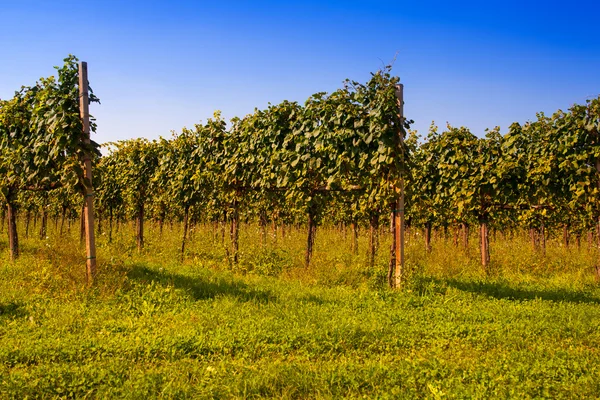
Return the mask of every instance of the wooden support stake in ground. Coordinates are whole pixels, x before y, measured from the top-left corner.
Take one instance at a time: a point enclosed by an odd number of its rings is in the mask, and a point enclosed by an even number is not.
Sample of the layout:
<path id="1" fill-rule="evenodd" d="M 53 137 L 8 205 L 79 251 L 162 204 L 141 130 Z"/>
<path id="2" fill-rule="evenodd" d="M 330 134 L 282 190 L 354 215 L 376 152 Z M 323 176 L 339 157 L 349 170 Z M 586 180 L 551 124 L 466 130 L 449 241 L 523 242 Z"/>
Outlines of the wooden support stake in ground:
<path id="1" fill-rule="evenodd" d="M 489 237 L 488 224 L 487 220 L 480 223 L 480 234 L 481 256 L 481 260 L 483 268 L 486 273 L 489 273 L 489 264 L 490 260 L 489 249 Z"/>
<path id="2" fill-rule="evenodd" d="M 96 273 L 96 254 L 95 243 L 94 220 L 94 195 L 92 183 L 92 169 L 90 152 L 86 150 L 83 157 L 84 171 L 85 197 L 84 201 L 85 235 L 87 261 L 86 270 L 86 280 L 88 285 L 92 284 L 94 278 Z M 83 126 L 82 139 L 85 147 L 90 146 L 89 98 L 88 91 L 88 85 L 87 62 L 79 62 L 79 69 L 80 112 Z"/>
<path id="3" fill-rule="evenodd" d="M 596 273 L 596 280 L 600 281 L 600 216 L 599 216 L 596 222 L 596 227 L 599 233 L 598 235 L 597 233 L 597 250 L 598 254 L 596 256 L 596 261 L 595 265 Z M 599 175 L 600 173 L 600 158 L 597 158 L 595 163 L 596 171 Z M 597 184 L 598 185 L 598 189 L 600 189 L 600 179 Z M 597 135 L 600 135 L 600 132 L 596 131 Z"/>
<path id="4" fill-rule="evenodd" d="M 402 285 L 405 264 L 404 247 L 404 227 L 405 223 L 404 204 L 404 171 L 402 171 L 399 188 L 396 188 L 398 194 L 397 205 L 394 215 L 395 243 L 395 287 L 398 288 Z M 401 153 L 403 154 L 404 131 L 402 126 L 404 122 L 404 111 L 403 88 L 403 84 L 396 84 L 396 94 L 398 102 L 398 112 L 400 123 L 398 131 L 400 148 Z M 403 165 L 402 168 L 404 168 L 404 156 L 402 160 Z"/>

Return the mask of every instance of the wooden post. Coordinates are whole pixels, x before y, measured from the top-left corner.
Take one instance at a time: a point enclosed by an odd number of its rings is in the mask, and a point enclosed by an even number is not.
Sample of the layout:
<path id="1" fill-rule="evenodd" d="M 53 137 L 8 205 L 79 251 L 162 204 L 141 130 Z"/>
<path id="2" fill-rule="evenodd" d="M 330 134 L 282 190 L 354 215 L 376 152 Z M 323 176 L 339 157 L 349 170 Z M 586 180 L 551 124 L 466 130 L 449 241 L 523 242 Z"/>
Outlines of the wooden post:
<path id="1" fill-rule="evenodd" d="M 189 224 L 189 205 L 185 205 L 184 217 L 183 236 L 181 248 L 181 263 L 183 263 L 185 258 L 185 247 L 186 243 Z"/>
<path id="2" fill-rule="evenodd" d="M 370 220 L 370 228 L 369 245 L 369 249 L 370 267 L 373 268 L 375 264 L 375 260 L 378 244 L 378 236 L 379 214 L 372 213 Z"/>
<path id="3" fill-rule="evenodd" d="M 17 227 L 17 222 L 16 207 L 14 203 L 14 195 L 9 187 L 8 192 L 7 200 L 8 218 L 8 232 L 9 240 L 10 260 L 15 261 L 19 256 L 19 247 Z"/>
<path id="4" fill-rule="evenodd" d="M 596 273 L 595 277 L 597 281 L 600 281 L 600 215 L 596 221 L 596 227 L 597 233 L 596 237 L 597 241 L 596 258 L 595 267 Z M 600 174 L 600 158 L 597 158 L 595 164 L 597 174 Z M 598 189 L 600 189 L 600 179 L 597 184 Z M 596 131 L 597 139 L 600 132 Z M 593 239 L 593 232 L 592 237 Z"/>
<path id="5" fill-rule="evenodd" d="M 47 235 L 47 214 L 46 205 L 44 204 L 42 208 L 42 213 L 40 230 L 39 232 L 40 240 L 45 240 Z"/>
<path id="6" fill-rule="evenodd" d="M 29 236 L 29 231 L 31 216 L 31 211 L 29 208 L 26 213 L 25 230 L 25 238 L 28 238 Z"/>
<path id="7" fill-rule="evenodd" d="M 86 280 L 88 285 L 92 285 L 96 272 L 96 252 L 95 243 L 94 220 L 93 197 L 94 195 L 92 183 L 92 170 L 91 159 L 89 151 L 85 151 L 83 159 L 84 168 L 85 204 L 85 228 L 86 238 L 85 236 L 87 261 L 86 270 Z M 83 125 L 82 138 L 84 146 L 90 146 L 89 100 L 88 89 L 88 75 L 86 62 L 79 62 L 79 69 L 80 113 Z"/>
<path id="8" fill-rule="evenodd" d="M 425 230 L 424 234 L 425 240 L 425 245 L 426 251 L 427 253 L 431 253 L 432 249 L 431 244 L 432 222 L 427 222 L 425 226 Z"/>
<path id="9" fill-rule="evenodd" d="M 138 206 L 138 210 L 137 215 L 135 222 L 136 240 L 138 252 L 142 253 L 144 246 L 144 227 L 145 211 L 145 207 L 143 202 Z"/>
<path id="10" fill-rule="evenodd" d="M 595 267 L 596 273 L 595 277 L 597 281 L 600 281 L 600 254 L 597 254 L 596 259 Z M 597 235 L 597 241 L 598 241 L 596 253 L 600 253 L 600 235 Z M 600 217 L 598 217 L 597 224 L 597 229 L 600 229 Z M 598 185 L 600 186 L 600 182 Z"/>
<path id="11" fill-rule="evenodd" d="M 404 171 L 402 171 L 400 181 L 400 187 L 396 189 L 399 195 L 396 209 L 394 213 L 395 245 L 395 286 L 396 288 L 400 287 L 402 283 L 405 264 L 404 245 L 404 226 L 405 222 L 404 205 Z M 400 151 L 404 158 L 403 150 L 404 136 L 404 130 L 403 126 L 404 120 L 404 111 L 403 84 L 396 84 L 396 93 L 398 108 L 398 113 L 400 124 L 398 131 L 399 139 Z M 404 169 L 404 163 L 402 167 Z"/>
<path id="12" fill-rule="evenodd" d="M 310 205 L 308 212 L 308 222 L 307 243 L 305 255 L 305 268 L 307 269 L 309 268 L 313 253 L 315 240 L 316 228 L 315 213 L 315 209 L 314 205 Z"/>
<path id="13" fill-rule="evenodd" d="M 387 281 L 390 288 L 395 288 L 395 278 L 394 274 L 396 267 L 396 233 L 395 224 L 396 212 L 395 212 L 397 205 L 395 201 L 391 205 L 391 212 L 390 219 L 389 232 L 392 236 L 392 240 L 390 250 L 390 257 L 388 267 Z"/>
<path id="14" fill-rule="evenodd" d="M 480 223 L 480 234 L 481 256 L 481 261 L 485 272 L 489 274 L 489 264 L 490 260 L 489 249 L 489 239 L 488 224 L 486 220 L 482 220 Z"/>
<path id="15" fill-rule="evenodd" d="M 237 200 L 233 200 L 233 211 L 231 220 L 230 233 L 231 242 L 232 248 L 232 263 L 235 268 L 238 264 L 239 254 L 239 230 L 240 226 L 239 209 L 239 205 Z M 241 198 L 240 193 L 237 193 L 237 198 Z"/>
<path id="16" fill-rule="evenodd" d="M 64 232 L 64 228 L 66 217 L 67 207 L 63 205 L 61 211 L 61 220 L 60 231 L 60 235 L 62 236 Z M 28 214 L 29 216 L 29 213 Z"/>

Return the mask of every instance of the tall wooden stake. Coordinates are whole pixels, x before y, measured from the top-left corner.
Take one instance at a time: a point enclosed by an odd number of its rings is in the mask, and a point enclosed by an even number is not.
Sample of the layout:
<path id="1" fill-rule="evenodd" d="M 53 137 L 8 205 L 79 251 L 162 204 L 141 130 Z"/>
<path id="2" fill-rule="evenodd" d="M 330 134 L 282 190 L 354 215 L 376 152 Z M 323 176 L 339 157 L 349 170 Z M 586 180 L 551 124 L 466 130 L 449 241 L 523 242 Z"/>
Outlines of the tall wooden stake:
<path id="1" fill-rule="evenodd" d="M 399 196 L 397 202 L 397 206 L 394 213 L 395 245 L 395 287 L 399 288 L 402 284 L 405 265 L 404 242 L 405 226 L 404 199 L 404 171 L 402 171 L 400 182 L 400 187 L 396 189 Z M 396 84 L 396 93 L 398 104 L 398 113 L 401 124 L 398 131 L 399 139 L 399 143 L 401 147 L 400 151 L 403 155 L 403 146 L 404 138 L 403 131 L 404 113 L 403 84 Z"/>
<path id="2" fill-rule="evenodd" d="M 596 256 L 596 261 L 595 265 L 596 271 L 596 280 L 600 280 L 600 215 L 597 220 L 597 222 L 596 226 L 599 234 L 597 235 L 597 239 L 598 243 L 597 244 L 598 252 Z M 595 164 L 597 173 L 600 174 L 600 158 L 597 158 Z M 600 189 L 600 181 L 598 181 L 598 189 Z M 600 136 L 600 132 L 596 132 L 598 136 L 599 134 Z"/>
<path id="3" fill-rule="evenodd" d="M 490 260 L 489 247 L 489 237 L 488 222 L 483 220 L 480 224 L 480 232 L 481 254 L 481 259 L 483 268 L 486 273 L 489 273 L 489 264 Z"/>
<path id="4" fill-rule="evenodd" d="M 89 151 L 85 151 L 83 159 L 84 166 L 85 204 L 84 214 L 85 220 L 85 235 L 87 262 L 86 269 L 86 280 L 88 285 L 92 285 L 96 272 L 96 254 L 94 224 L 94 195 L 92 181 L 92 172 L 91 159 Z M 82 140 L 87 147 L 90 143 L 89 100 L 88 89 L 88 75 L 86 62 L 79 62 L 79 69 L 80 112 L 83 125 Z"/>

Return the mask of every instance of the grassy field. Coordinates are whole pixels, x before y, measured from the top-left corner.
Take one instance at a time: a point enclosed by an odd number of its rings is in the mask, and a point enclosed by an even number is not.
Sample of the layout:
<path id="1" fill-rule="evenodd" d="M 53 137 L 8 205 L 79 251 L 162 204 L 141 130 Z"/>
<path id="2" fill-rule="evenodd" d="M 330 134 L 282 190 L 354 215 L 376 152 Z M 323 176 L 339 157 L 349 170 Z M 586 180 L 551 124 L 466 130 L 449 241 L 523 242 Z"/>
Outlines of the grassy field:
<path id="1" fill-rule="evenodd" d="M 425 255 L 420 238 L 413 232 L 408 247 L 410 275 L 404 291 L 391 291 L 384 286 L 387 245 L 383 244 L 376 267 L 366 267 L 366 238 L 361 237 L 359 256 L 350 255 L 350 244 L 335 230 L 319 230 L 313 266 L 307 271 L 302 268 L 304 233 L 291 231 L 285 239 L 270 237 L 268 246 L 260 246 L 260 232 L 250 225 L 242 228 L 240 269 L 232 272 L 224 260 L 224 249 L 209 227 L 196 229 L 184 264 L 178 263 L 179 226 L 166 230 L 162 236 L 150 228 L 145 253 L 137 254 L 131 228 L 122 228 L 111 245 L 102 234 L 99 239 L 100 275 L 93 290 L 83 288 L 83 254 L 76 231 L 66 236 L 23 240 L 23 257 L 15 264 L 8 263 L 5 233 L 0 240 L 0 398 L 371 398 L 595 398 L 600 396 L 600 292 L 591 267 L 594 255 L 585 249 L 564 249 L 552 241 L 545 256 L 533 252 L 524 238 L 492 243 L 493 271 L 486 277 L 478 267 L 476 247 L 464 251 L 443 240 L 435 241 L 433 254 Z"/>

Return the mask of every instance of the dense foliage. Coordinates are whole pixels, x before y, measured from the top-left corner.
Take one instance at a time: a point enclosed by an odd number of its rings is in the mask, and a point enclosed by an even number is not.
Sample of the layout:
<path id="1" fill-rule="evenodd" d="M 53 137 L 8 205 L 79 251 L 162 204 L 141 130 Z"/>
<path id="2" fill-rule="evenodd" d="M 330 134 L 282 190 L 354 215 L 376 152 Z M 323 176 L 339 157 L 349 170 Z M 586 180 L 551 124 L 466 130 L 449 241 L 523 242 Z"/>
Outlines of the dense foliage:
<path id="1" fill-rule="evenodd" d="M 534 244 L 542 251 L 549 230 L 562 231 L 566 246 L 573 235 L 579 241 L 584 234 L 592 235 L 597 227 L 600 214 L 598 147 L 599 99 L 590 100 L 586 106 L 575 105 L 567 112 L 560 111 L 549 118 L 540 114 L 537 120 L 523 125 L 513 124 L 504 136 L 496 127 L 480 139 L 465 128 L 449 127 L 441 134 L 434 125 L 424 141 L 412 131 L 400 148 L 395 98 L 392 89 L 366 98 L 367 89 L 385 81 L 391 89 L 395 81 L 380 72 L 366 85 L 351 85 L 328 96 L 321 94 L 311 97 L 304 106 L 286 102 L 233 121 L 229 129 L 218 114 L 206 123 L 184 130 L 171 139 L 152 142 L 136 140 L 121 142 L 100 161 L 100 167 L 117 165 L 115 171 L 98 185 L 101 193 L 116 193 L 113 184 L 132 198 L 121 202 L 119 215 L 133 217 L 134 198 L 152 204 L 150 217 L 163 223 L 165 219 L 231 222 L 233 263 L 237 260 L 239 220 L 256 221 L 262 226 L 308 223 L 307 264 L 314 241 L 314 230 L 318 224 L 368 225 L 376 232 L 380 222 L 388 220 L 395 186 L 402 174 L 406 176 L 408 225 L 412 228 L 424 228 L 429 250 L 432 230 L 454 230 L 458 240 L 458 230 L 466 245 L 470 227 L 477 226 L 483 266 L 487 269 L 490 261 L 489 232 L 530 229 Z M 131 178 L 154 188 L 141 195 Z M 99 197 L 99 208 L 106 208 Z M 148 172 L 134 172 L 141 168 Z"/>
<path id="2" fill-rule="evenodd" d="M 307 224 L 305 264 L 310 264 L 317 227 L 323 224 L 351 226 L 354 239 L 361 224 L 372 231 L 370 249 L 372 261 L 377 250 L 379 224 L 388 223 L 401 179 L 405 178 L 407 227 L 424 229 L 428 252 L 433 230 L 451 231 L 467 245 L 470 227 L 477 227 L 484 270 L 490 268 L 489 232 L 529 229 L 533 245 L 543 252 L 549 232 L 561 231 L 566 246 L 573 236 L 578 242 L 584 234 L 592 242 L 600 216 L 600 97 L 548 117 L 540 113 L 535 121 L 511 126 L 504 136 L 497 128 L 478 138 L 466 128 L 447 127 L 441 134 L 435 125 L 425 139 L 408 130 L 410 121 L 399 116 L 396 88 L 399 79 L 391 75 L 389 68 L 373 74 L 367 83 L 347 82 L 335 93 L 316 93 L 303 104 L 286 101 L 226 123 L 217 112 L 213 118 L 164 140 L 133 139 L 110 144 L 95 166 L 96 206 L 100 220 L 108 221 L 110 236 L 114 221 L 136 220 L 138 250 L 144 247 L 144 221 L 184 221 L 180 255 L 184 257 L 189 227 L 198 222 L 229 222 L 230 247 L 226 256 L 231 265 L 238 264 L 240 223 L 255 221 L 260 225 L 262 242 L 268 225 L 276 227 Z M 42 80 L 36 87 L 23 89 L 11 100 L 3 101 L 0 116 L 2 192 L 9 211 L 18 207 L 30 213 L 73 218 L 79 207 L 81 145 L 74 57 L 59 70 L 59 79 Z M 25 193 L 24 189 L 36 189 L 39 193 Z M 49 194 L 46 189 L 61 188 Z"/>
<path id="3" fill-rule="evenodd" d="M 82 161 L 84 154 L 95 153 L 99 156 L 97 143 L 84 144 L 82 140 L 82 123 L 79 106 L 78 69 L 77 59 L 73 56 L 69 56 L 62 67 L 57 67 L 57 77 L 42 78 L 33 87 L 22 87 L 11 100 L 0 100 L 0 193 L 9 213 L 9 234 L 11 255 L 14 260 L 18 255 L 18 237 L 16 231 L 16 214 L 20 204 L 31 209 L 31 198 L 22 191 L 45 192 L 62 187 L 67 191 L 83 193 L 84 183 Z M 98 102 L 92 91 L 88 101 Z M 37 197 L 46 198 L 48 194 L 44 193 Z M 92 123 L 91 130 L 95 131 L 96 126 Z M 19 196 L 26 198 L 19 201 Z"/>

